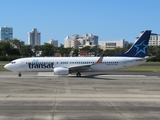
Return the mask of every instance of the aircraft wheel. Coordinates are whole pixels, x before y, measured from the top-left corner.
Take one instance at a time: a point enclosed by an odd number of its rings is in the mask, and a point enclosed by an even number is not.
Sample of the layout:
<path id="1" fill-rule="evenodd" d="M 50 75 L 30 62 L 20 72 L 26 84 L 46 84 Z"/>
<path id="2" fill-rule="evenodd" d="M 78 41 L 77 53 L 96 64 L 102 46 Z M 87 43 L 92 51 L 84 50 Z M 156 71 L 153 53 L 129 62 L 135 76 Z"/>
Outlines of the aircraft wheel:
<path id="1" fill-rule="evenodd" d="M 81 77 L 81 73 L 79 71 L 76 75 L 77 77 Z"/>
<path id="2" fill-rule="evenodd" d="M 18 75 L 18 77 L 21 77 L 22 76 L 20 72 Z"/>

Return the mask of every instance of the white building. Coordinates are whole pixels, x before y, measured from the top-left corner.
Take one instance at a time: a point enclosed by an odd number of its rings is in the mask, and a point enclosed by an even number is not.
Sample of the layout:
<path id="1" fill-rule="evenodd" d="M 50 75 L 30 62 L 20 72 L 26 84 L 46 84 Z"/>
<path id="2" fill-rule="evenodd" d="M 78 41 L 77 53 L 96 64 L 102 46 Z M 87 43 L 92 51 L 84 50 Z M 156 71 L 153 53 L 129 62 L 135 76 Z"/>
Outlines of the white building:
<path id="1" fill-rule="evenodd" d="M 159 46 L 160 44 L 160 34 L 151 33 L 150 38 L 148 45 L 149 46 Z M 142 35 L 144 31 L 141 31 L 140 33 L 140 37 Z M 135 41 L 139 38 L 138 36 Z"/>
<path id="2" fill-rule="evenodd" d="M 5 27 L 0 27 L 0 40 L 10 39 L 11 41 L 13 38 L 13 28 L 11 27 L 3 26 Z"/>
<path id="3" fill-rule="evenodd" d="M 52 39 L 47 42 L 48 43 L 55 46 L 56 47 L 58 47 L 58 40 L 54 40 Z"/>
<path id="4" fill-rule="evenodd" d="M 68 35 L 64 40 L 64 47 L 67 48 L 73 48 L 77 49 L 79 45 L 79 43 L 78 38 L 79 40 L 79 35 L 75 35 L 77 34 L 71 36 L 73 37 L 71 39 Z"/>
<path id="5" fill-rule="evenodd" d="M 84 34 L 83 38 L 87 41 L 86 42 L 84 45 L 98 45 L 98 36 L 91 34 Z"/>
<path id="6" fill-rule="evenodd" d="M 156 34 L 152 33 L 150 37 L 149 44 L 149 46 L 159 46 L 160 44 L 160 34 Z"/>
<path id="7" fill-rule="evenodd" d="M 119 40 L 121 41 L 99 41 L 99 47 L 104 50 L 109 49 L 122 48 L 126 47 L 129 43 L 127 43 L 129 42 L 124 40 L 124 39 Z"/>
<path id="8" fill-rule="evenodd" d="M 80 36 L 76 34 L 71 36 L 73 37 L 71 39 L 68 35 L 64 40 L 64 47 L 66 48 L 71 47 L 72 48 L 76 48 L 76 49 L 80 47 L 89 46 L 93 46 L 98 45 L 98 36 L 96 36 L 92 34 L 84 34 L 84 36 Z"/>
<path id="9" fill-rule="evenodd" d="M 31 45 L 32 47 L 36 45 L 40 45 L 41 41 L 41 33 L 37 31 L 37 30 L 35 27 L 34 30 L 33 28 L 31 32 L 28 32 L 28 45 Z"/>
<path id="10" fill-rule="evenodd" d="M 72 47 L 71 46 L 71 40 L 69 36 L 67 36 L 64 40 L 64 48 Z"/>

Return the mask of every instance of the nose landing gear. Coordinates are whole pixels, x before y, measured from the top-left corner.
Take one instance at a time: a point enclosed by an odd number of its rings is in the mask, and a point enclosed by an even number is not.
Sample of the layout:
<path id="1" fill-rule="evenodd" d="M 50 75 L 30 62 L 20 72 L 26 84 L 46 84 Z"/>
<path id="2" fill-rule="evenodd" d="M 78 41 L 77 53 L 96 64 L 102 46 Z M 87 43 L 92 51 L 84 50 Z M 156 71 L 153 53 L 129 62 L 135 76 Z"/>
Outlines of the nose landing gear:
<path id="1" fill-rule="evenodd" d="M 22 75 L 19 71 L 18 76 L 19 77 L 23 76 Z"/>

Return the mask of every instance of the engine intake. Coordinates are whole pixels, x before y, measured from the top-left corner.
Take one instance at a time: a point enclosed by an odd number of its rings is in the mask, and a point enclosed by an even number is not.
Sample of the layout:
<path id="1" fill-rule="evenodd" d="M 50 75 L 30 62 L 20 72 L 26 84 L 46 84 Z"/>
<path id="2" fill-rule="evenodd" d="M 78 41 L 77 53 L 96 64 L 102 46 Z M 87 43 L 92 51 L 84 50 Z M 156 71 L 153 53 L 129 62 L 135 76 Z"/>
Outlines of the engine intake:
<path id="1" fill-rule="evenodd" d="M 68 68 L 58 67 L 59 68 L 54 68 L 54 74 L 57 75 L 68 75 L 69 73 L 69 69 Z"/>

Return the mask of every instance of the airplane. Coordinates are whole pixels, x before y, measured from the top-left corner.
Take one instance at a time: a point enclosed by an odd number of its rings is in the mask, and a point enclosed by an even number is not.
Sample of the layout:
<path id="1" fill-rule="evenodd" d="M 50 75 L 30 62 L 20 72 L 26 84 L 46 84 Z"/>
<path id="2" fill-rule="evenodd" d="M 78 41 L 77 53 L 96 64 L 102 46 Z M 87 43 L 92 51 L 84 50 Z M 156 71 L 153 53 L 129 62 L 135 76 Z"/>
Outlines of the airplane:
<path id="1" fill-rule="evenodd" d="M 38 57 L 20 58 L 12 61 L 3 67 L 7 69 L 14 72 L 17 72 L 19 77 L 21 77 L 21 72 L 54 72 L 54 75 L 68 75 L 75 72 L 77 77 L 81 77 L 81 72 L 103 72 L 126 68 L 136 66 L 144 63 L 151 57 L 146 56 L 148 45 L 149 40 L 150 38 L 151 30 L 146 30 L 139 38 L 131 47 L 128 51 L 122 54 L 116 56 L 108 57 L 104 57 L 104 54 L 99 57 Z"/>

